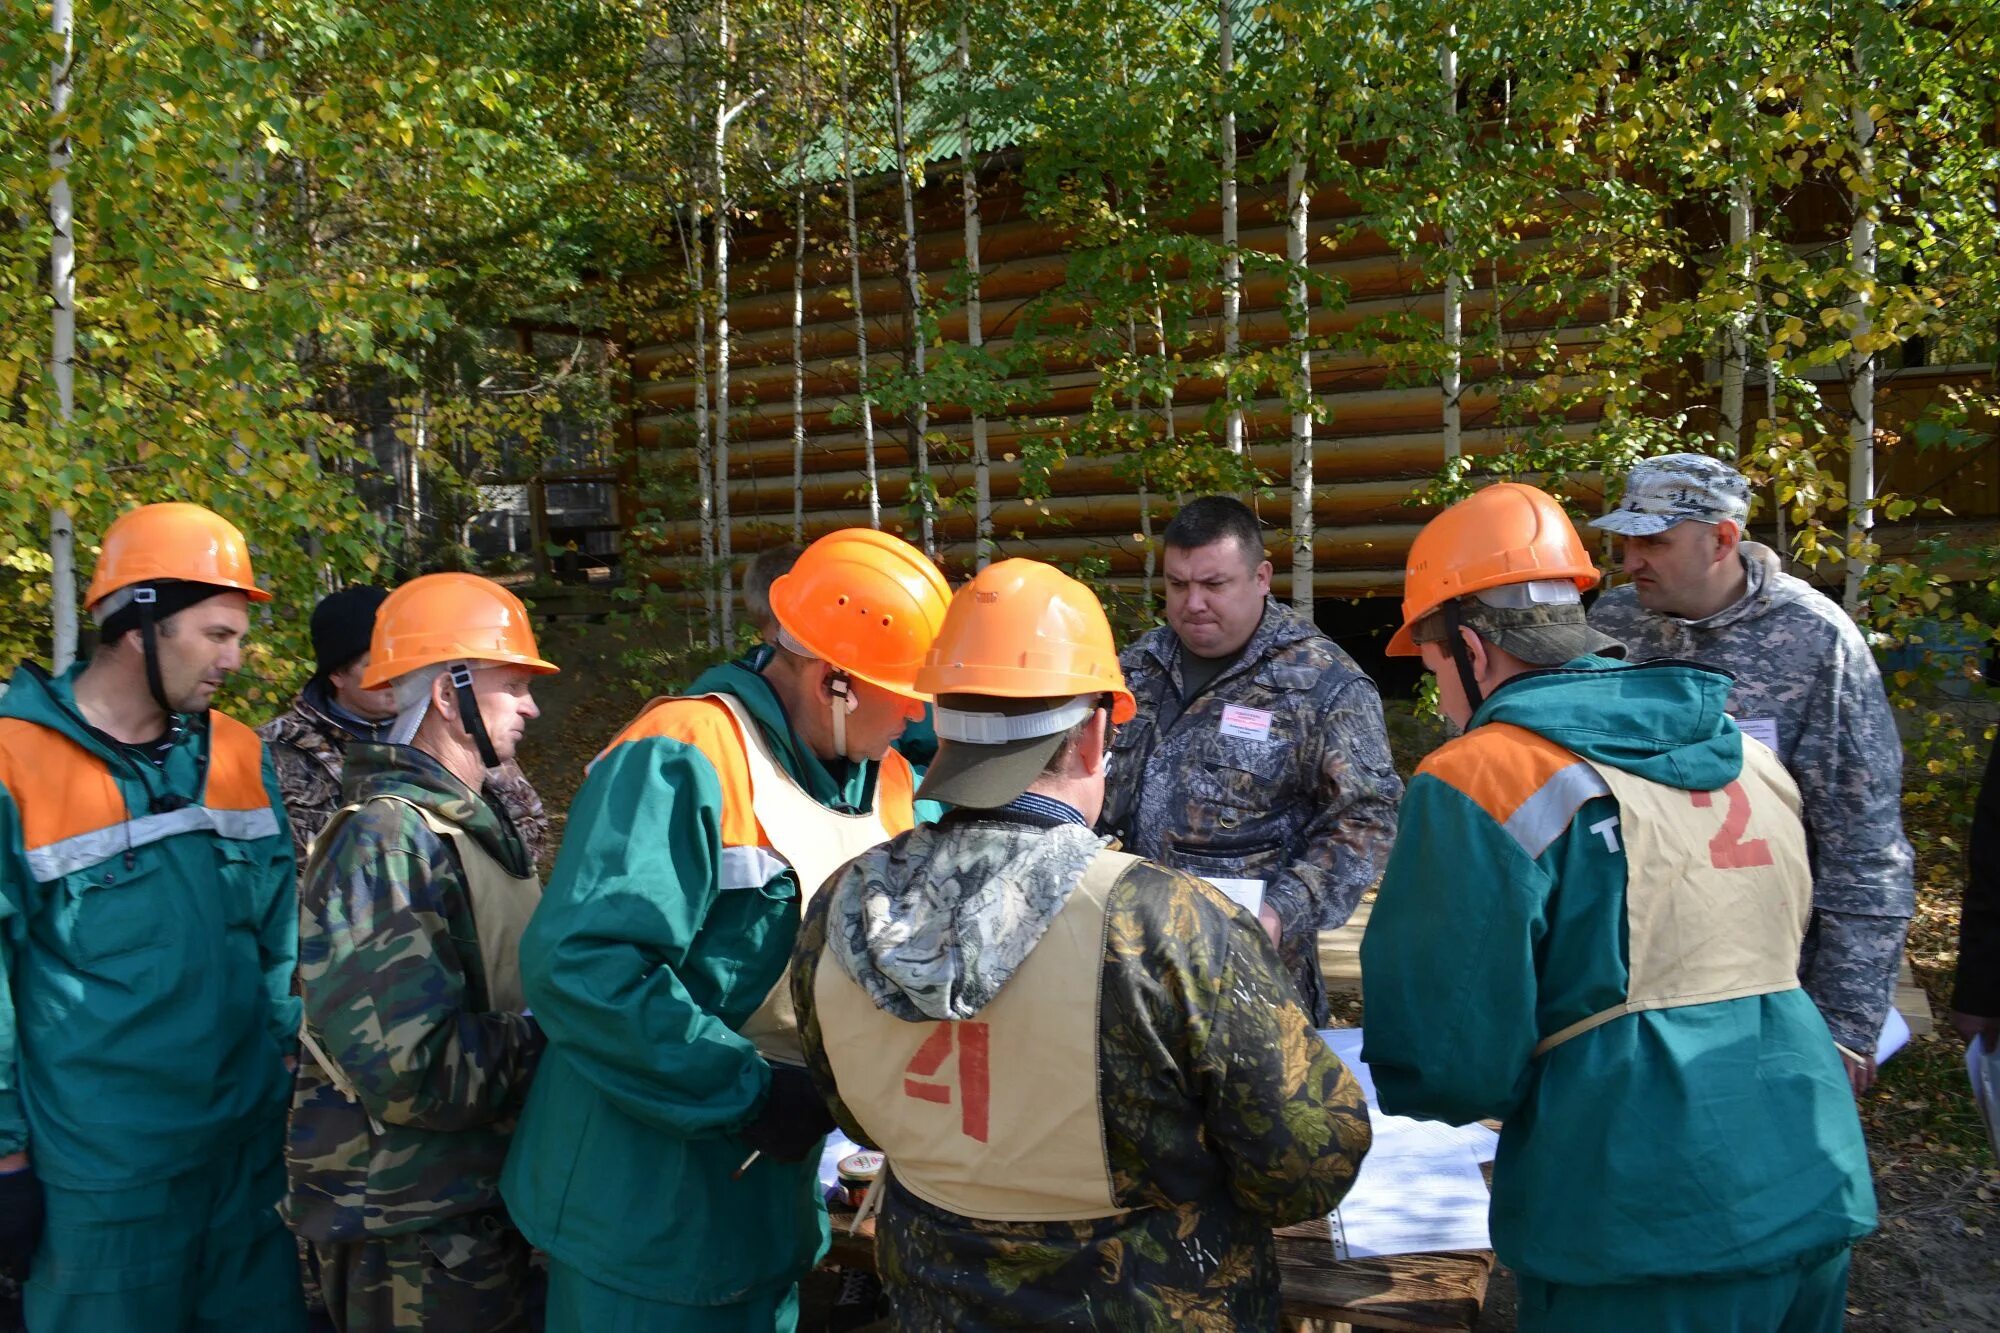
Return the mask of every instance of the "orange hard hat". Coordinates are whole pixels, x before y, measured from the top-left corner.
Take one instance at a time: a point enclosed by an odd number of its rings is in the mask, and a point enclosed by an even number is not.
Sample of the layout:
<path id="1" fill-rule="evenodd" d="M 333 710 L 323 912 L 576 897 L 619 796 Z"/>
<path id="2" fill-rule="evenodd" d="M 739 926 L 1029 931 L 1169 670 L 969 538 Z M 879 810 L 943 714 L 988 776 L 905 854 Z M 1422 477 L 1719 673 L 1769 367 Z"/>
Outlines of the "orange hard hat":
<path id="1" fill-rule="evenodd" d="M 485 578 L 467 573 L 441 573 L 418 577 L 393 590 L 376 613 L 370 644 L 370 660 L 361 685 L 365 689 L 377 689 L 408 673 L 429 666 L 458 661 L 477 661 L 515 664 L 546 675 L 560 669 L 540 657 L 524 604 L 511 591 Z"/>
<path id="2" fill-rule="evenodd" d="M 952 592 L 936 565 L 915 547 L 893 536 L 870 529 L 852 528 L 829 533 L 808 546 L 788 572 L 772 582 L 769 603 L 782 631 L 806 653 L 854 676 L 903 697 L 927 699 L 914 680 L 944 619 Z"/>
<path id="3" fill-rule="evenodd" d="M 929 696 L 962 693 L 1007 698 L 1067 698 L 1088 694 L 1114 694 L 1112 722 L 1123 724 L 1136 714 L 1136 703 L 1124 680 L 1112 631 L 1098 598 L 1087 586 L 1045 562 L 1018 558 L 991 563 L 956 593 L 915 684 Z"/>
<path id="4" fill-rule="evenodd" d="M 257 587 L 247 545 L 241 532 L 227 520 L 203 506 L 179 501 L 143 505 L 118 516 L 102 535 L 99 558 L 84 599 L 88 608 L 123 588 L 159 582 L 193 582 L 241 591 L 253 602 L 269 602 L 271 594 Z"/>
<path id="5" fill-rule="evenodd" d="M 1449 601 L 1501 586 L 1547 580 L 1571 580 L 1581 592 L 1597 585 L 1601 576 L 1560 503 L 1544 491 L 1521 483 L 1501 482 L 1485 488 L 1434 517 L 1416 537 L 1407 559 L 1402 623 L 1386 650 L 1389 656 L 1414 656 L 1419 652 L 1411 632 L 1416 623 Z"/>

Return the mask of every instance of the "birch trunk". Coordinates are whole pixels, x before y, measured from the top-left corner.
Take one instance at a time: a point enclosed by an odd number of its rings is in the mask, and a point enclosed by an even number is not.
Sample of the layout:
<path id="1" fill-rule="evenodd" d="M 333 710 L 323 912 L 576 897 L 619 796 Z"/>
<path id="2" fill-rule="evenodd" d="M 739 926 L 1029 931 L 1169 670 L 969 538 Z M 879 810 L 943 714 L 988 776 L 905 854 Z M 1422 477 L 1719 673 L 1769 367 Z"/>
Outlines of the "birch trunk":
<path id="1" fill-rule="evenodd" d="M 913 192 L 904 109 L 904 91 L 907 55 L 902 3 L 896 0 L 889 5 L 891 53 L 892 128 L 901 196 L 905 243 L 904 298 L 909 364 L 919 391 L 910 416 L 911 453 L 914 463 L 911 492 L 917 506 L 921 549 L 935 560 L 935 516 L 928 457 L 928 413 L 924 389 L 926 361 L 922 322 L 922 301 Z"/>
<path id="2" fill-rule="evenodd" d="M 1730 315 L 1725 331 L 1717 439 L 1734 457 L 1741 448 L 1748 349 L 1749 309 L 1747 305 Z M 1748 291 L 1752 276 L 1749 242 L 1753 223 L 1749 181 L 1739 176 L 1731 182 L 1731 203 L 1729 213 L 1729 269 L 1732 280 L 1741 284 L 1740 296 Z"/>
<path id="3" fill-rule="evenodd" d="M 407 484 L 408 503 L 404 514 L 404 558 L 413 573 L 418 565 L 422 527 L 421 514 L 422 493 L 421 462 L 427 444 L 428 424 L 428 390 L 419 394 L 413 425 L 411 444 L 407 452 L 408 479 Z"/>
<path id="4" fill-rule="evenodd" d="M 729 284 L 730 243 L 729 200 L 726 154 L 727 128 L 742 106 L 732 109 L 728 104 L 727 64 L 731 49 L 728 0 L 718 0 L 718 52 L 723 64 L 717 75 L 712 154 L 715 221 L 715 277 L 717 301 L 713 470 L 713 489 L 715 498 L 716 562 L 721 642 L 725 646 L 733 643 L 733 538 L 729 486 L 730 365 Z"/>
<path id="5" fill-rule="evenodd" d="M 1461 454 L 1462 346 L 1462 285 L 1457 263 L 1455 230 L 1447 225 L 1444 234 L 1447 268 L 1443 297 L 1442 326 L 1445 360 L 1441 386 L 1443 399 L 1442 420 L 1443 456 L 1448 464 Z M 1454 43 L 1456 34 L 1455 24 L 1447 29 L 1447 39 L 1439 54 L 1440 73 L 1444 88 L 1442 108 L 1454 144 L 1457 131 L 1457 61 Z"/>
<path id="6" fill-rule="evenodd" d="M 715 540 L 709 418 L 706 312 L 706 270 L 698 212 L 691 212 L 682 236 L 689 277 L 689 287 L 694 306 L 693 386 L 700 572 L 705 618 L 704 640 L 709 648 L 720 647 L 714 578 Z"/>
<path id="7" fill-rule="evenodd" d="M 795 199 L 795 240 L 792 321 L 792 446 L 792 542 L 802 546 L 804 539 L 804 461 L 806 434 L 804 403 L 805 364 L 803 346 L 807 192 L 804 185 L 804 155 L 803 143 L 795 166 L 799 181 Z"/>
<path id="8" fill-rule="evenodd" d="M 969 25 L 962 12 L 957 36 L 964 105 L 961 122 L 962 144 L 961 162 L 965 260 L 967 268 L 967 342 L 976 354 L 983 348 L 980 242 L 981 219 L 971 112 L 972 72 Z M 972 451 L 975 486 L 975 568 L 984 570 L 994 555 L 990 466 L 986 417 L 976 405 L 971 416 Z"/>
<path id="9" fill-rule="evenodd" d="M 53 313 L 50 368 L 56 391 L 59 436 L 68 448 L 68 430 L 74 414 L 75 258 L 72 198 L 67 174 L 72 155 L 69 136 L 63 124 L 72 91 L 74 32 L 72 0 L 52 0 L 51 32 L 59 38 L 61 49 L 51 73 L 51 112 L 57 128 L 48 153 L 51 176 L 49 203 L 52 232 L 50 276 Z M 73 525 L 67 507 L 56 506 L 50 516 L 52 667 L 60 675 L 75 659 L 78 635 L 78 614 Z"/>
<path id="10" fill-rule="evenodd" d="M 792 540 L 795 545 L 804 544 L 804 461 L 806 434 L 804 406 L 805 363 L 803 345 L 805 268 L 807 229 L 807 191 L 805 163 L 813 106 L 809 93 L 810 5 L 800 6 L 799 59 L 799 87 L 804 116 L 799 131 L 800 139 L 794 162 L 795 190 L 795 237 L 792 318 L 792 424 L 793 445 L 792 468 Z"/>
<path id="11" fill-rule="evenodd" d="M 1236 121 L 1233 103 L 1233 32 L 1234 0 L 1219 0 L 1221 110 L 1219 134 L 1222 165 L 1221 190 L 1221 217 L 1223 256 L 1223 296 L 1225 400 L 1230 404 L 1226 419 L 1226 444 L 1232 455 L 1244 453 L 1244 420 L 1227 380 L 1235 367 L 1240 348 L 1241 322 L 1241 264 L 1239 246 Z"/>
<path id="12" fill-rule="evenodd" d="M 1288 216 L 1287 257 L 1292 268 L 1290 333 L 1299 379 L 1292 420 L 1292 607 L 1307 619 L 1312 620 L 1314 603 L 1314 447 L 1313 420 L 1309 407 L 1312 385 L 1307 282 L 1309 207 L 1303 129 L 1295 135 L 1288 173 Z"/>
<path id="13" fill-rule="evenodd" d="M 1873 352 L 1856 349 L 1850 355 L 1850 464 L 1847 490 L 1848 512 L 1846 569 L 1843 604 L 1851 616 L 1858 608 L 1870 563 L 1865 549 L 1872 539 L 1875 486 L 1875 373 Z M 1868 77 L 1861 40 L 1857 35 L 1853 61 L 1859 85 L 1852 112 L 1855 153 L 1855 186 L 1851 193 L 1855 216 L 1850 235 L 1850 262 L 1856 286 L 1847 307 L 1852 323 L 1848 338 L 1857 343 L 1872 332 L 1872 294 L 1877 268 L 1877 207 L 1873 194 L 1873 144 L 1876 128 L 1871 110 L 1872 84 Z"/>
<path id="14" fill-rule="evenodd" d="M 864 469 L 871 529 L 881 529 L 881 509 L 872 403 L 869 390 L 867 333 L 863 299 L 855 180 L 852 159 L 852 114 L 846 51 L 844 44 L 839 71 L 842 141 L 841 168 L 845 190 L 846 218 L 850 260 L 851 293 L 855 324 L 857 378 L 864 446 Z"/>

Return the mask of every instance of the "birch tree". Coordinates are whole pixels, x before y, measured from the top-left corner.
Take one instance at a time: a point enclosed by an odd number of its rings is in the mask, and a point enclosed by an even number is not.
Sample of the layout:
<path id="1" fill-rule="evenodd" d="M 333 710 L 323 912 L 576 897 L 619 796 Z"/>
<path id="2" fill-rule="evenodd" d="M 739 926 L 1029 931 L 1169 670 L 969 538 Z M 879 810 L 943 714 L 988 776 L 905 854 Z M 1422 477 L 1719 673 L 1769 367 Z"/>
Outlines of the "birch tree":
<path id="1" fill-rule="evenodd" d="M 916 394 L 909 414 L 910 450 L 913 465 L 910 492 L 918 513 L 921 548 L 935 559 L 935 505 L 928 456 L 928 406 L 925 376 L 925 342 L 911 156 L 905 111 L 908 51 L 908 37 L 902 0 L 889 0 L 892 134 L 901 201 L 904 242 L 904 300 L 906 343 L 911 382 Z"/>
<path id="2" fill-rule="evenodd" d="M 984 347 L 980 249 L 981 215 L 973 120 L 974 86 L 969 15 L 961 8 L 958 24 L 958 56 L 961 79 L 962 205 L 966 275 L 967 342 L 976 357 Z M 990 563 L 995 549 L 993 537 L 991 480 L 986 414 L 981 403 L 972 405 L 970 429 L 975 491 L 975 566 L 982 570 Z"/>
<path id="3" fill-rule="evenodd" d="M 1244 420 L 1232 383 L 1241 345 L 1242 270 L 1239 237 L 1234 42 L 1235 0 L 1218 0 L 1219 53 L 1218 70 L 1221 225 L 1223 256 L 1222 282 L 1225 394 L 1229 404 L 1224 435 L 1230 453 L 1241 456 L 1244 451 Z"/>
<path id="4" fill-rule="evenodd" d="M 74 415 L 75 271 L 74 219 L 69 174 L 72 151 L 66 120 L 71 95 L 74 54 L 74 20 L 71 0 L 51 0 L 51 28 L 59 46 L 51 76 L 50 110 L 55 132 L 48 154 L 51 180 L 48 206 L 52 237 L 50 259 L 52 322 L 50 372 L 57 398 L 57 438 L 66 444 Z M 51 559 L 52 667 L 57 674 L 67 670 L 77 653 L 78 615 L 73 525 L 68 507 L 60 504 L 51 511 L 49 547 Z"/>
<path id="5" fill-rule="evenodd" d="M 862 266 L 853 151 L 853 103 L 850 85 L 848 44 L 844 34 L 838 59 L 838 79 L 841 152 L 840 167 L 845 198 L 851 296 L 855 331 L 857 389 L 864 450 L 864 475 L 870 527 L 881 529 L 881 505 L 874 420 L 869 378 L 869 357 L 862 280 Z"/>
<path id="6" fill-rule="evenodd" d="M 1868 569 L 1876 495 L 1875 467 L 1876 393 L 1873 305 L 1876 278 L 1878 201 L 1876 197 L 1874 88 L 1867 62 L 1867 34 L 1857 32 L 1852 43 L 1851 56 L 1854 87 L 1851 119 L 1853 165 L 1849 191 L 1854 213 L 1847 252 L 1853 276 L 1847 306 L 1849 343 L 1852 349 L 1847 360 L 1850 417 L 1846 547 L 1843 604 L 1851 615 L 1858 609 Z"/>

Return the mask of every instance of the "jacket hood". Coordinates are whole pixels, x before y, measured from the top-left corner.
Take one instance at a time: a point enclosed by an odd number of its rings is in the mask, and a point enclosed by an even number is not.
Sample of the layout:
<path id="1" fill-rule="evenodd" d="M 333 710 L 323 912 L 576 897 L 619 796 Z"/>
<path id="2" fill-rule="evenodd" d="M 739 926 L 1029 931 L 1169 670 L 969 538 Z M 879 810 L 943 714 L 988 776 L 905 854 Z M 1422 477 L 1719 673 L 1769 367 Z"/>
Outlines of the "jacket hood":
<path id="1" fill-rule="evenodd" d="M 1724 710 L 1733 681 L 1727 673 L 1672 659 L 1633 665 L 1586 656 L 1558 668 L 1528 673 L 1506 682 L 1489 697 L 1472 719 L 1472 726 L 1493 722 L 1509 723 L 1537 733 L 1594 763 L 1608 765 L 1681 790 L 1712 791 L 1737 778 L 1742 768 L 1742 736 Z"/>
<path id="2" fill-rule="evenodd" d="M 966 1019 L 981 1013 L 1029 955 L 1107 840 L 1077 824 L 1037 825 L 956 816 L 941 824 L 923 826 L 857 858 L 834 880 L 826 935 L 834 961 L 856 980 L 878 1009 L 907 1021 Z"/>
<path id="3" fill-rule="evenodd" d="M 352 804 L 379 796 L 392 796 L 406 801 L 464 829 L 512 875 L 523 878 L 534 872 L 521 838 L 497 805 L 474 793 L 430 754 L 411 746 L 356 742 L 348 745 L 342 777 L 342 803 Z"/>
<path id="4" fill-rule="evenodd" d="M 1754 620 L 1778 608 L 1796 602 L 1813 590 L 1804 581 L 1785 574 L 1777 553 L 1764 544 L 1746 541 L 1740 544 L 1739 551 L 1747 575 L 1747 585 L 1744 595 L 1729 606 L 1707 618 L 1683 622 L 1693 629 L 1712 631 Z"/>
<path id="5" fill-rule="evenodd" d="M 725 692 L 741 702 L 756 722 L 773 755 L 814 800 L 828 808 L 855 811 L 867 810 L 872 802 L 876 763 L 822 760 L 797 738 L 781 700 L 761 670 L 771 660 L 772 650 L 764 646 L 739 659 L 707 669 L 698 676 L 686 692 L 690 696 Z"/>

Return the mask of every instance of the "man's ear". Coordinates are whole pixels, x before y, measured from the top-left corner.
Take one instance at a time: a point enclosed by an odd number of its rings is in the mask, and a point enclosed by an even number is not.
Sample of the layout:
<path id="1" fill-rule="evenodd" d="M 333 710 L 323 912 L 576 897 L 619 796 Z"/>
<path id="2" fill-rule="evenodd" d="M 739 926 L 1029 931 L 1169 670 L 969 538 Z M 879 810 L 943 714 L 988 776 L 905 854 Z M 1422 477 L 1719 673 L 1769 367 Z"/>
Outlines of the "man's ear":
<path id="1" fill-rule="evenodd" d="M 1465 648 L 1475 680 L 1483 681 L 1488 667 L 1492 660 L 1487 643 L 1472 629 L 1461 625 L 1458 630 Z"/>
<path id="2" fill-rule="evenodd" d="M 1108 707 L 1099 706 L 1077 738 L 1076 748 L 1077 756 L 1085 777 L 1095 777 L 1108 761 L 1112 728 L 1111 711 Z"/>
<path id="3" fill-rule="evenodd" d="M 456 689 L 452 683 L 449 670 L 436 676 L 431 686 L 431 710 L 447 720 L 456 721 L 458 713 L 458 701 Z"/>
<path id="4" fill-rule="evenodd" d="M 1742 524 L 1732 519 L 1723 519 L 1714 524 L 1714 560 L 1719 563 L 1736 554 L 1744 535 Z"/>

